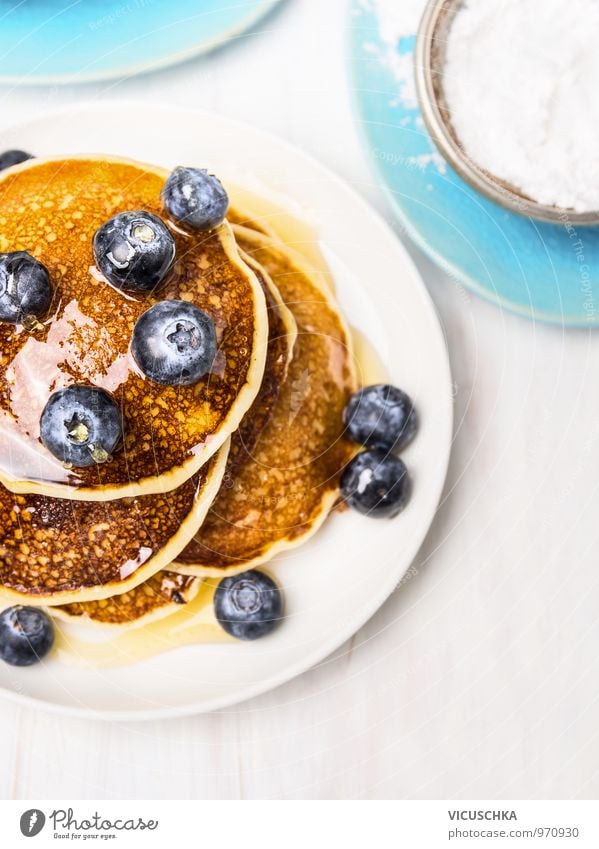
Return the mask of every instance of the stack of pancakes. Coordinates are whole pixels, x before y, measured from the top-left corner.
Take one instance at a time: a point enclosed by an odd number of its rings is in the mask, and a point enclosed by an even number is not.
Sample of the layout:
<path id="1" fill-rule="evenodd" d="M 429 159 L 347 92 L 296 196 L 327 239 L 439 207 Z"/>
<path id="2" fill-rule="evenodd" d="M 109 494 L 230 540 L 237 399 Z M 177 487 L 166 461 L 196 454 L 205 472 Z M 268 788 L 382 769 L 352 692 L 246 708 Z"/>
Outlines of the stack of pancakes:
<path id="1" fill-rule="evenodd" d="M 27 162 L 0 175 L 0 252 L 27 250 L 47 267 L 56 293 L 50 315 L 32 328 L 0 323 L 0 601 L 45 606 L 54 617 L 122 626 L 138 625 L 169 614 L 195 597 L 203 579 L 246 570 L 303 541 L 316 531 L 338 500 L 339 474 L 354 451 L 343 435 L 342 410 L 356 385 L 349 333 L 330 290 L 308 263 L 274 234 L 238 210 L 230 209 L 228 220 L 214 230 L 192 233 L 169 220 L 159 197 L 168 174 L 156 168 L 120 160 L 79 158 Z M 153 302 L 167 298 L 188 300 L 213 317 L 219 349 L 210 376 L 191 386 L 165 386 L 143 377 L 130 355 L 130 340 L 135 321 Z M 142 208 L 165 220 L 176 239 L 177 259 L 174 272 L 159 293 L 138 298 L 108 285 L 94 265 L 91 242 L 96 230 L 116 213 Z M 120 403 L 124 419 L 124 444 L 109 462 L 80 469 L 66 467 L 48 452 L 39 438 L 40 415 L 51 393 L 73 383 L 105 388 Z"/>

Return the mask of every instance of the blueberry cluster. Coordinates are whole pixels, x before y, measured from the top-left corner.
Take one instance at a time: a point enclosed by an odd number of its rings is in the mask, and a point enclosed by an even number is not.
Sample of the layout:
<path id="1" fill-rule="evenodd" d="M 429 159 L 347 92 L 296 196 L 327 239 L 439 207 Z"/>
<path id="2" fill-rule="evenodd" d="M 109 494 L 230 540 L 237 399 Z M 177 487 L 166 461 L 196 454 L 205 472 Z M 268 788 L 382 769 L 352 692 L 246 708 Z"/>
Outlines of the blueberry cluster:
<path id="1" fill-rule="evenodd" d="M 352 440 L 366 448 L 355 456 L 347 465 L 342 474 L 340 486 L 343 498 L 348 504 L 359 512 L 372 517 L 394 517 L 404 509 L 411 495 L 411 480 L 406 467 L 402 460 L 395 455 L 409 443 L 417 431 L 418 421 L 414 406 L 409 396 L 399 388 L 386 384 L 377 384 L 362 388 L 351 397 L 344 411 L 344 422 L 347 433 Z"/>
<path id="2" fill-rule="evenodd" d="M 155 304 L 140 316 L 134 328 L 131 346 L 132 355 L 141 372 L 151 380 L 165 385 L 178 386 L 195 384 L 210 371 L 217 349 L 216 332 L 212 318 L 192 304 L 179 300 L 164 300 Z M 175 240 L 170 230 L 158 216 L 143 210 L 117 214 L 98 229 L 93 240 L 94 256 L 98 267 L 108 282 L 117 288 L 128 292 L 146 294 L 152 293 L 166 281 L 174 266 L 176 255 Z M 174 221 L 195 230 L 211 229 L 223 222 L 228 206 L 228 196 L 217 178 L 200 169 L 177 167 L 165 183 L 161 196 L 165 209 Z"/>

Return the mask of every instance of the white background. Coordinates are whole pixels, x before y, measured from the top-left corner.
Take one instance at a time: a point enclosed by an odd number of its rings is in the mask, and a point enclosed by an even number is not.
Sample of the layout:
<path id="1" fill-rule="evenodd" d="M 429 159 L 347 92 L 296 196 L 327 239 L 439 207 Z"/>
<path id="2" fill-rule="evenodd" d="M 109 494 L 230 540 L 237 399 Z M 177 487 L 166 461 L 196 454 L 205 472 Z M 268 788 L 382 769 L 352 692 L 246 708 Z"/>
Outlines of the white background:
<path id="1" fill-rule="evenodd" d="M 590 333 L 535 325 L 501 311 L 468 294 L 412 250 L 439 310 L 449 346 L 456 389 L 456 434 L 448 482 L 438 516 L 408 579 L 367 626 L 322 666 L 268 695 L 218 714 L 168 722 L 117 725 L 62 718 L 0 701 L 0 794 L 6 798 L 480 798 L 596 798 L 599 788 L 599 728 L 597 717 L 599 659 L 598 454 L 599 426 L 598 356 Z M 0 89 L 0 122 L 5 126 L 49 108 L 92 99 L 135 98 L 211 108 L 270 129 L 322 159 L 389 217 L 389 211 L 360 146 L 346 74 L 346 29 L 351 23 L 344 0 L 289 0 L 272 17 L 225 50 L 187 65 L 129 81 L 67 88 Z"/>

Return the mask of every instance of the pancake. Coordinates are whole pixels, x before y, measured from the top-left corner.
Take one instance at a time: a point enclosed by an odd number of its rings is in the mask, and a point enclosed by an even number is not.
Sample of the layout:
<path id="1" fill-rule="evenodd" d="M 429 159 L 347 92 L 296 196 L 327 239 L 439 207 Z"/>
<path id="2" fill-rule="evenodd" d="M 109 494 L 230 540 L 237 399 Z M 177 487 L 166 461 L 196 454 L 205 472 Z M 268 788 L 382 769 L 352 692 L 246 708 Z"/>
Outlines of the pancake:
<path id="1" fill-rule="evenodd" d="M 268 422 L 251 452 L 246 452 L 226 487 L 222 487 L 199 532 L 177 558 L 176 567 L 182 574 L 222 576 L 226 572 L 240 571 L 267 560 L 280 551 L 302 543 L 317 530 L 337 501 L 340 472 L 355 452 L 355 447 L 344 436 L 342 413 L 349 396 L 357 387 L 349 332 L 328 287 L 308 270 L 302 257 L 282 244 L 247 228 L 234 227 L 239 246 L 267 270 L 297 321 L 298 334 L 287 378 Z M 251 421 L 253 408 L 247 416 Z"/>
<path id="2" fill-rule="evenodd" d="M 55 292 L 49 316 L 32 329 L 0 323 L 0 481 L 14 492 L 39 494 L 87 501 L 146 495 L 173 490 L 201 468 L 235 430 L 257 394 L 264 370 L 268 326 L 264 295 L 254 272 L 242 261 L 228 222 L 210 232 L 188 233 L 166 219 L 159 196 L 168 172 L 132 162 L 81 157 L 65 160 L 32 160 L 0 174 L 0 251 L 27 250 L 48 268 Z M 135 320 L 152 304 L 167 297 L 191 301 L 214 318 L 219 348 L 211 373 L 195 385 L 172 387 L 146 380 L 135 364 L 128 349 Z M 39 417 L 52 391 L 74 383 L 92 384 L 111 392 L 124 412 L 124 443 L 109 462 L 84 468 L 65 468 L 39 440 Z M 107 283 L 94 265 L 91 240 L 97 228 L 119 211 L 144 209 L 161 216 L 169 225 L 176 241 L 177 257 L 173 273 L 157 293 L 150 295 L 125 294 Z"/>
<path id="3" fill-rule="evenodd" d="M 227 444 L 192 478 L 170 493 L 119 499 L 106 502 L 84 502 L 31 494 L 14 494 L 0 486 L 0 597 L 35 605 L 56 605 L 74 602 L 96 601 L 131 590 L 168 565 L 198 530 L 221 484 L 228 454 Z"/>
<path id="4" fill-rule="evenodd" d="M 195 598 L 201 586 L 201 579 L 194 577 L 181 575 L 172 571 L 164 570 L 158 572 L 146 581 L 125 593 L 119 594 L 106 599 L 81 603 L 77 602 L 63 606 L 49 608 L 50 614 L 59 619 L 85 624 L 91 623 L 105 626 L 134 627 L 161 619 L 175 612 Z"/>
<path id="5" fill-rule="evenodd" d="M 269 321 L 269 341 L 264 375 L 260 389 L 252 407 L 252 414 L 245 417 L 238 431 L 233 434 L 223 482 L 225 488 L 234 478 L 237 467 L 251 451 L 269 418 L 287 374 L 298 329 L 292 315 L 283 302 L 281 296 L 272 280 L 255 260 L 245 255 L 244 260 L 253 268 L 265 291 Z M 129 592 L 98 601 L 80 602 L 52 609 L 53 614 L 63 619 L 76 620 L 82 624 L 112 624 L 116 625 L 144 623 L 168 615 L 193 598 L 199 587 L 199 579 L 165 571 L 155 575 Z"/>

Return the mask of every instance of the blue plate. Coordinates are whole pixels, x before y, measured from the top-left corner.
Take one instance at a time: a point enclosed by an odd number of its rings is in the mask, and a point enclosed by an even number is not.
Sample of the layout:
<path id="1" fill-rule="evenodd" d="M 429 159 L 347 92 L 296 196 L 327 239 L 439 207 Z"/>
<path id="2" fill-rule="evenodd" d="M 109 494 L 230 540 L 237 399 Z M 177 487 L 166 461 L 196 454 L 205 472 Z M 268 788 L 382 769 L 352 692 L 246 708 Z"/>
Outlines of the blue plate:
<path id="1" fill-rule="evenodd" d="M 359 121 L 364 133 L 367 149 L 402 225 L 417 244 L 456 279 L 498 305 L 533 319 L 575 326 L 589 326 L 599 323 L 599 228 L 573 227 L 568 221 L 558 225 L 537 222 L 505 210 L 479 194 L 467 184 L 442 160 L 424 126 L 409 81 L 402 94 L 396 71 L 410 66 L 415 41 L 414 35 L 403 37 L 395 49 L 384 42 L 370 0 L 354 0 L 352 9 L 351 62 Z"/>
<path id="2" fill-rule="evenodd" d="M 277 0 L 160 0 L 0 0 L 0 82 L 38 83 L 77 82 L 125 76 L 176 63 L 211 49 L 239 35 L 280 1 Z"/>

